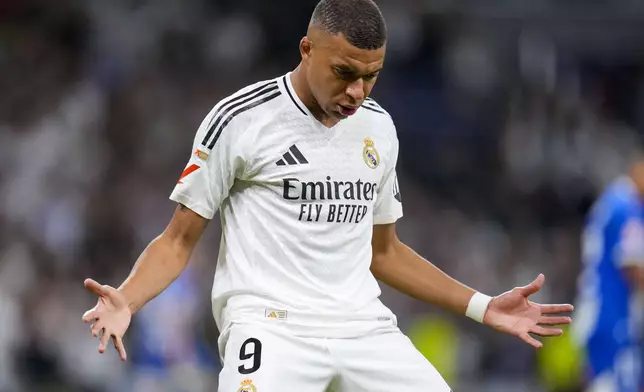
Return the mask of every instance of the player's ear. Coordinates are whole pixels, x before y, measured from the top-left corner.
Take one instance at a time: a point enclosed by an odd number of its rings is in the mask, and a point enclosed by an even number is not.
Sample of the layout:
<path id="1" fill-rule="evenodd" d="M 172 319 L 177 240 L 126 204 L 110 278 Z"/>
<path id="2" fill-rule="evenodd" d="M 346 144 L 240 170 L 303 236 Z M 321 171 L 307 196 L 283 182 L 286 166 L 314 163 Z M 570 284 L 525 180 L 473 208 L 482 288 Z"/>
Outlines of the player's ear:
<path id="1" fill-rule="evenodd" d="M 307 61 L 310 57 L 311 53 L 311 43 L 310 39 L 306 36 L 304 36 L 301 40 L 299 46 L 300 51 L 301 55 L 303 61 Z"/>

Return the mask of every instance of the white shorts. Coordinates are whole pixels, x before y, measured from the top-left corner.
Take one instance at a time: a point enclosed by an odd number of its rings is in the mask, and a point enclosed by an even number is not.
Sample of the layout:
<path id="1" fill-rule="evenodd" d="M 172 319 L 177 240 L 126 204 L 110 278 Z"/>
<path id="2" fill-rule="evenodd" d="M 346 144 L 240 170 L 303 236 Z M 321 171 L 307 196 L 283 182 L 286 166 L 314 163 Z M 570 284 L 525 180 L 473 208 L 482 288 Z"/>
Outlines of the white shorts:
<path id="1" fill-rule="evenodd" d="M 222 336 L 225 341 L 221 342 L 224 367 L 219 376 L 219 392 L 323 392 L 328 391 L 351 392 L 401 392 L 416 391 L 451 392 L 450 388 L 436 370 L 396 326 L 355 338 L 326 338 L 297 336 L 285 326 L 268 323 L 233 323 Z"/>

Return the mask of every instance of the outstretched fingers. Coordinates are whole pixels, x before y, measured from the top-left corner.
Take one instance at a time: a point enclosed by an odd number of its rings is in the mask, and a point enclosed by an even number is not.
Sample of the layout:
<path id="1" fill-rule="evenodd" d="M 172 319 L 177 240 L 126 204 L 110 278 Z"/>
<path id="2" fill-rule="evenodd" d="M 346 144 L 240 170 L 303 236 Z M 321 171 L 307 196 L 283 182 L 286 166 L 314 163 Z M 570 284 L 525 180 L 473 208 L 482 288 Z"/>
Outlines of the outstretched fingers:
<path id="1" fill-rule="evenodd" d="M 524 332 L 518 336 L 521 339 L 528 344 L 536 348 L 541 348 L 543 344 L 539 341 L 531 336 L 528 332 Z"/>
<path id="2" fill-rule="evenodd" d="M 99 315 L 97 310 L 95 309 L 91 309 L 84 313 L 84 315 L 82 317 L 83 322 L 88 323 L 89 323 L 95 320 L 99 319 Z"/>
<path id="3" fill-rule="evenodd" d="M 569 304 L 547 304 L 545 305 L 540 305 L 542 315 L 543 314 L 554 314 L 572 312 L 574 308 L 573 305 Z"/>
<path id="4" fill-rule="evenodd" d="M 101 331 L 104 327 L 103 323 L 99 320 L 92 326 L 91 331 L 93 337 L 98 337 Z"/>
<path id="5" fill-rule="evenodd" d="M 84 286 L 91 292 L 98 296 L 105 296 L 103 285 L 102 285 L 96 281 L 90 278 L 86 278 L 84 282 Z"/>
<path id="6" fill-rule="evenodd" d="M 125 302 L 117 289 L 107 285 L 102 285 L 94 280 L 89 278 L 84 280 L 84 286 L 91 292 L 99 297 L 98 305 L 83 314 L 82 319 L 85 323 L 91 323 L 91 332 L 94 337 L 99 337 L 98 351 L 102 354 L 105 352 L 111 338 L 120 357 L 124 362 L 127 358 L 127 354 L 121 337 L 115 335 L 111 329 L 106 326 L 105 309 L 119 308 Z"/>
<path id="7" fill-rule="evenodd" d="M 118 302 L 118 291 L 114 288 L 108 285 L 102 285 L 91 278 L 87 278 L 84 282 L 85 287 L 91 292 L 100 297 L 104 297 L 109 299 L 114 302 Z"/>
<path id="8" fill-rule="evenodd" d="M 546 337 L 559 336 L 563 334 L 563 330 L 556 328 L 545 328 L 537 325 L 531 328 L 530 332 L 534 334 L 539 336 Z"/>
<path id="9" fill-rule="evenodd" d="M 569 317 L 565 316 L 541 316 L 538 321 L 538 324 L 543 325 L 553 326 L 558 325 L 566 325 L 570 324 L 573 320 Z"/>
<path id="10" fill-rule="evenodd" d="M 113 339 L 114 345 L 122 361 L 126 361 L 127 359 L 127 354 L 123 343 L 122 338 L 118 337 L 119 336 L 114 336 Z"/>
<path id="11" fill-rule="evenodd" d="M 108 342 L 111 336 L 111 332 L 107 329 L 103 329 L 103 332 L 101 337 L 100 338 L 99 346 L 98 350 L 102 355 L 105 351 L 107 347 Z"/>
<path id="12" fill-rule="evenodd" d="M 536 293 L 541 289 L 545 281 L 545 277 L 543 274 L 539 274 L 537 278 L 532 282 L 526 286 L 520 287 L 519 289 L 523 296 L 527 297 Z"/>

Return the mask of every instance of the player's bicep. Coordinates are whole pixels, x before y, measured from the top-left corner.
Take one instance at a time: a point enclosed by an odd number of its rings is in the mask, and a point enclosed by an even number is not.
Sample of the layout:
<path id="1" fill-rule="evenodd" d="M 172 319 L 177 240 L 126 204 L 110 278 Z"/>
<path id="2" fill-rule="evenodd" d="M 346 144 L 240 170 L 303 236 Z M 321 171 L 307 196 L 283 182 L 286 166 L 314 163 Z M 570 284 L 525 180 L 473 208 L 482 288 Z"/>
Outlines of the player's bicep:
<path id="1" fill-rule="evenodd" d="M 396 226 L 394 222 L 389 224 L 374 225 L 372 235 L 372 261 L 371 265 L 372 271 L 377 270 L 379 266 L 380 266 L 395 258 L 396 247 L 399 242 L 399 240 L 396 234 Z"/>
<path id="2" fill-rule="evenodd" d="M 181 247 L 187 249 L 192 249 L 201 237 L 209 221 L 209 220 L 203 217 L 189 208 L 181 204 L 178 204 L 172 217 L 168 225 L 163 234 L 167 239 Z"/>
<path id="3" fill-rule="evenodd" d="M 372 242 L 372 250 L 374 254 L 382 254 L 390 252 L 393 247 L 398 239 L 396 234 L 395 227 L 395 223 L 390 223 L 392 224 L 373 225 Z"/>

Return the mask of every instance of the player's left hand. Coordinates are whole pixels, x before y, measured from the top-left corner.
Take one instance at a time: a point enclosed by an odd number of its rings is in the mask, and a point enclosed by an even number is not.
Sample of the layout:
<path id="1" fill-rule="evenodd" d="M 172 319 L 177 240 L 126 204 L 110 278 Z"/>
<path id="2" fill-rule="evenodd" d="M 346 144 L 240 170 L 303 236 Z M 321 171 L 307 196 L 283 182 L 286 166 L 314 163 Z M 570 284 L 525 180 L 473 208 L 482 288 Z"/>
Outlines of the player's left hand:
<path id="1" fill-rule="evenodd" d="M 545 337 L 558 336 L 563 333 L 562 329 L 556 328 L 545 328 L 544 326 L 566 325 L 571 323 L 571 318 L 559 314 L 573 311 L 573 306 L 569 304 L 548 304 L 544 305 L 535 303 L 529 300 L 529 296 L 539 291 L 543 285 L 545 280 L 544 274 L 540 274 L 533 282 L 526 286 L 518 287 L 493 298 L 489 305 L 484 317 L 483 323 L 503 332 L 516 336 L 536 348 L 542 347 L 542 343 L 534 338 L 530 334 Z"/>

